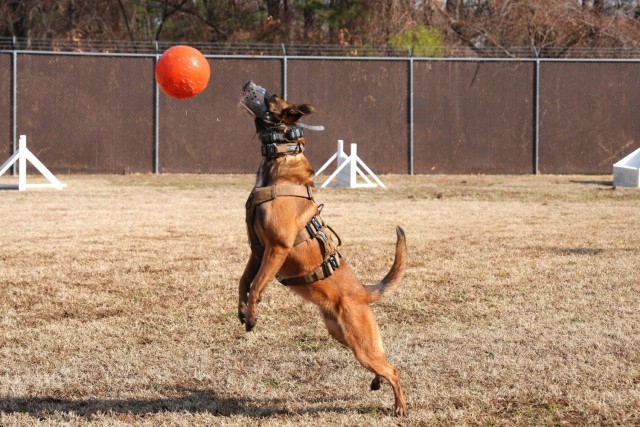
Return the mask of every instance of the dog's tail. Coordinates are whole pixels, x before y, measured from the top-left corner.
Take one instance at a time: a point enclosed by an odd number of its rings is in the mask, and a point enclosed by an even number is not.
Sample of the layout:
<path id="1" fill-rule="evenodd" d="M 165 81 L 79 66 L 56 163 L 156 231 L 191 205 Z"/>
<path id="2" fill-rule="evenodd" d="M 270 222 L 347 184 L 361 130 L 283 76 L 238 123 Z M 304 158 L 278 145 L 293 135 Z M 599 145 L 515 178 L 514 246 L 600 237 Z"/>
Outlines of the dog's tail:
<path id="1" fill-rule="evenodd" d="M 381 298 L 382 295 L 396 288 L 404 277 L 406 265 L 406 240 L 404 230 L 398 225 L 396 229 L 397 237 L 395 258 L 390 270 L 384 278 L 378 284 L 367 286 L 369 303 L 374 302 Z"/>

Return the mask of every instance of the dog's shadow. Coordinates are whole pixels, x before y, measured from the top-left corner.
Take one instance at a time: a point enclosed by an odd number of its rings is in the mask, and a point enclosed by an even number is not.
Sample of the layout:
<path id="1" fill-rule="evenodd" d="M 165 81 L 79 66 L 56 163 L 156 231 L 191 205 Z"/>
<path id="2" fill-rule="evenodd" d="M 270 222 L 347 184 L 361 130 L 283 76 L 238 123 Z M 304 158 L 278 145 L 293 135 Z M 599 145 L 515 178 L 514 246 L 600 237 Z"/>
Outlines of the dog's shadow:
<path id="1" fill-rule="evenodd" d="M 333 405 L 325 400 L 320 402 L 314 399 L 308 400 L 302 409 L 291 410 L 287 408 L 287 402 L 282 399 L 274 399 L 222 396 L 213 391 L 205 390 L 184 389 L 179 391 L 180 396 L 154 399 L 60 399 L 52 397 L 0 397 L 0 413 L 8 414 L 23 413 L 39 419 L 46 418 L 54 414 L 73 414 L 80 417 L 89 418 L 99 414 L 127 414 L 135 416 L 140 416 L 171 412 L 172 413 L 209 414 L 216 416 L 223 416 L 242 415 L 252 417 L 261 418 L 279 415 L 314 414 L 326 412 L 343 413 L 349 412 L 370 413 L 373 408 L 345 408 L 338 405 Z"/>

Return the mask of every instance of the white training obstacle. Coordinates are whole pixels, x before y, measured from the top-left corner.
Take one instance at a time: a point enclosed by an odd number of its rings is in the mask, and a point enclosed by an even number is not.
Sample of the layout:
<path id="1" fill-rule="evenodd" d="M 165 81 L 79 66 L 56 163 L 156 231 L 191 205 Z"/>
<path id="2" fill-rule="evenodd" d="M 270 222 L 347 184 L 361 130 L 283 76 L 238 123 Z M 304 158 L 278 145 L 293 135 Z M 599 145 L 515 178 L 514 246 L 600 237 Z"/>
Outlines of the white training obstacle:
<path id="1" fill-rule="evenodd" d="M 26 146 L 26 136 L 20 134 L 18 150 L 4 163 L 0 167 L 0 176 L 4 174 L 14 163 L 18 162 L 18 183 L 17 190 L 24 191 L 28 188 L 55 188 L 60 190 L 66 186 L 66 184 L 61 183 L 37 158 Z M 27 160 L 49 181 L 49 184 L 27 184 Z"/>
<path id="2" fill-rule="evenodd" d="M 614 186 L 633 187 L 640 187 L 640 147 L 613 165 L 613 182 Z"/>
<path id="3" fill-rule="evenodd" d="M 316 177 L 320 175 L 332 162 L 336 161 L 337 168 L 325 181 L 320 187 L 325 189 L 335 178 L 336 182 L 333 186 L 337 187 L 360 188 L 369 188 L 378 186 L 386 188 L 382 182 L 373 172 L 357 155 L 357 144 L 351 143 L 351 152 L 349 156 L 344 153 L 343 148 L 344 143 L 343 140 L 337 140 L 337 152 L 329 158 L 321 168 L 316 173 Z M 362 178 L 363 182 L 358 182 L 358 177 Z"/>

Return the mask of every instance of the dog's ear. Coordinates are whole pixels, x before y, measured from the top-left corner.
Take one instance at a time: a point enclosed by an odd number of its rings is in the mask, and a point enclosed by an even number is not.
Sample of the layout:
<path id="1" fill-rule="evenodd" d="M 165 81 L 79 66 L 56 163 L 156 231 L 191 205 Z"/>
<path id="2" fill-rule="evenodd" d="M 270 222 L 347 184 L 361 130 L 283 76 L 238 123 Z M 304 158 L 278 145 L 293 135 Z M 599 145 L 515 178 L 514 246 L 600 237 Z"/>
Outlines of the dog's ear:
<path id="1" fill-rule="evenodd" d="M 280 97 L 276 95 L 265 96 L 265 102 L 269 111 L 276 116 L 279 117 L 281 116 L 283 111 L 290 106 L 285 100 Z"/>
<path id="2" fill-rule="evenodd" d="M 284 121 L 290 124 L 294 123 L 299 120 L 302 116 L 314 113 L 316 111 L 314 107 L 308 104 L 302 104 L 300 105 L 293 105 L 288 108 L 284 111 Z"/>
<path id="3" fill-rule="evenodd" d="M 306 115 L 311 114 L 316 112 L 315 108 L 312 106 L 308 104 L 301 104 L 303 105 L 294 106 L 290 109 L 294 110 L 302 116 L 302 115 Z"/>
<path id="4" fill-rule="evenodd" d="M 287 124 L 292 124 L 299 120 L 302 116 L 314 113 L 316 111 L 314 107 L 308 104 L 294 105 L 290 104 L 282 98 L 276 95 L 265 96 L 265 102 L 270 113 Z"/>

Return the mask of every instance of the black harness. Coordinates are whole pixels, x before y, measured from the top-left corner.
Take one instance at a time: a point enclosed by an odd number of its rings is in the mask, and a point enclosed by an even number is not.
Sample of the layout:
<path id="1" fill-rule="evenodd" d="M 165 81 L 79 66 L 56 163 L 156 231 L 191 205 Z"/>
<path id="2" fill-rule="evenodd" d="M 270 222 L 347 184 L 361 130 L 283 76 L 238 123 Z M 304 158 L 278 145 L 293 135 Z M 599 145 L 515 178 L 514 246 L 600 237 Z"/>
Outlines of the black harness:
<path id="1" fill-rule="evenodd" d="M 261 148 L 262 156 L 271 159 L 283 154 L 285 155 L 290 154 L 301 154 L 304 150 L 304 146 L 298 141 L 302 138 L 304 134 L 302 129 L 298 127 L 291 128 L 283 131 L 278 127 L 271 127 L 261 131 L 260 136 L 262 144 Z"/>

